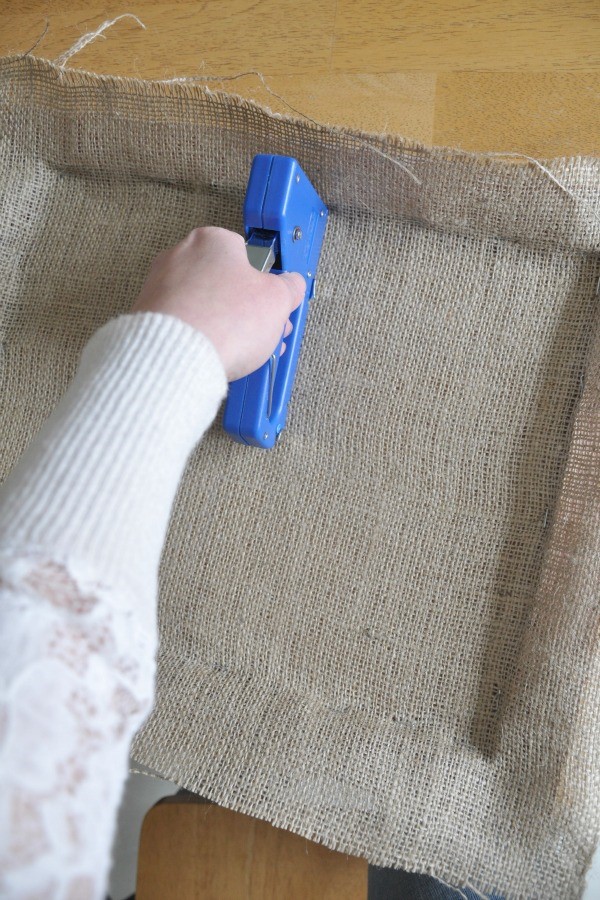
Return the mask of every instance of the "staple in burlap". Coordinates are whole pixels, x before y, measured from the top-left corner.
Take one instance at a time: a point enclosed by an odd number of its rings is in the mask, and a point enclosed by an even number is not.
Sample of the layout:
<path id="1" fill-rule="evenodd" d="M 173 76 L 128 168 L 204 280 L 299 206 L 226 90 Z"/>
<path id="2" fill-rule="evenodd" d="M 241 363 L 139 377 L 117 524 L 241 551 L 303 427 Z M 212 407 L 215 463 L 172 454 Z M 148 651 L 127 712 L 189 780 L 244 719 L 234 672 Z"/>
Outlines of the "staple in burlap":
<path id="1" fill-rule="evenodd" d="M 422 871 L 514 899 L 579 897 L 600 819 L 599 772 L 598 590 L 600 583 L 600 336 L 597 332 L 600 160 L 587 158 L 553 160 L 547 166 L 580 200 L 573 200 L 534 166 L 420 146 L 391 137 L 372 141 L 414 171 L 422 185 L 345 133 L 275 116 L 250 103 L 198 87 L 96 77 L 27 57 L 1 60 L 1 179 L 0 278 L 2 305 L 3 374 L 0 392 L 1 467 L 4 476 L 64 391 L 86 340 L 104 321 L 130 308 L 152 257 L 201 223 L 241 230 L 241 208 L 252 157 L 262 151 L 296 156 L 331 209 L 331 216 L 286 433 L 276 451 L 268 452 L 233 444 L 216 423 L 192 458 L 178 495 L 161 569 L 158 705 L 134 746 L 135 759 L 191 790 L 374 863 Z"/>

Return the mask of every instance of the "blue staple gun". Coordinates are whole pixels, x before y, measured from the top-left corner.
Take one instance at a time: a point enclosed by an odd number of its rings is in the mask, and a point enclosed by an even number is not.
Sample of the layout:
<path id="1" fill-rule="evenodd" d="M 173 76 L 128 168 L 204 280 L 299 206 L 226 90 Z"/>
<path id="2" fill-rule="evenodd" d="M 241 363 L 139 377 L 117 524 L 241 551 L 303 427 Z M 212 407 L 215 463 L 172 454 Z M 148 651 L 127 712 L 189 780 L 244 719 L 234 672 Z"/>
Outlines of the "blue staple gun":
<path id="1" fill-rule="evenodd" d="M 248 258 L 254 267 L 263 272 L 295 271 L 303 275 L 307 284 L 305 296 L 300 306 L 291 315 L 293 330 L 286 340 L 286 353 L 280 358 L 281 341 L 270 359 L 259 369 L 247 376 L 230 383 L 223 421 L 225 431 L 236 441 L 265 449 L 273 447 L 285 425 L 310 300 L 314 297 L 315 277 L 329 212 L 296 160 L 290 157 L 260 154 L 253 161 L 244 204 L 244 225 Z"/>

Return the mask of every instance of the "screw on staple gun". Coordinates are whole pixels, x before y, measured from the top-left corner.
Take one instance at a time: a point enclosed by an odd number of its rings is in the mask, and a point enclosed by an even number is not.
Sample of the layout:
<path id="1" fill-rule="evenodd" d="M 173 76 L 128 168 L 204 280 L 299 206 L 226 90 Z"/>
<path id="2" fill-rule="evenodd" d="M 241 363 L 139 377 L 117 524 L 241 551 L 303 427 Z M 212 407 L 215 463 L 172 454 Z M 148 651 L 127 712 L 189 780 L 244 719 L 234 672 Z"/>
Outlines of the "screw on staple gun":
<path id="1" fill-rule="evenodd" d="M 244 204 L 244 226 L 248 259 L 255 268 L 264 272 L 299 272 L 306 279 L 306 291 L 302 303 L 290 316 L 293 329 L 286 341 L 286 353 L 281 357 L 282 337 L 276 350 L 263 366 L 249 375 L 230 383 L 223 421 L 225 431 L 236 441 L 265 449 L 273 447 L 285 425 L 310 300 L 314 297 L 316 273 L 328 215 L 327 209 L 295 158 L 260 153 L 253 161 Z"/>

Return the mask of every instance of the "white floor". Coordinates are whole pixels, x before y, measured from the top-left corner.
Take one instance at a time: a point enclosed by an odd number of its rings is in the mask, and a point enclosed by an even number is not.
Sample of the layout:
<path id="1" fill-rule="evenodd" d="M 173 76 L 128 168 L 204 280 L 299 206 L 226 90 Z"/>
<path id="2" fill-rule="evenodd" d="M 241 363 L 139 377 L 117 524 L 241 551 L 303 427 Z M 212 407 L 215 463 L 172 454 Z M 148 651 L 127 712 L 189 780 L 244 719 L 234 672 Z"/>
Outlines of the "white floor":
<path id="1" fill-rule="evenodd" d="M 109 891 L 111 900 L 124 900 L 135 892 L 138 844 L 141 826 L 145 813 L 161 798 L 175 793 L 178 789 L 175 784 L 148 775 L 132 774 L 128 780 L 123 801 L 119 815 L 118 828 L 114 848 L 114 859 Z M 596 852 L 588 878 L 587 888 L 582 900 L 600 900 L 600 847 Z M 136 764 L 135 768 L 143 768 Z"/>

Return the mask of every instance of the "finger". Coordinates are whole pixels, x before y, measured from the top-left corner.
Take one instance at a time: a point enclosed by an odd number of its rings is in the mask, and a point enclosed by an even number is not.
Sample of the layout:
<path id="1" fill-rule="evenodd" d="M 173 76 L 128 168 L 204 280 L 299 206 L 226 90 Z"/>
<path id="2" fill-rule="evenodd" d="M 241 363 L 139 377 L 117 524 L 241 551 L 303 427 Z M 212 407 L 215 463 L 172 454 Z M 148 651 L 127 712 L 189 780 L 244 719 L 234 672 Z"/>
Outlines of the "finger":
<path id="1" fill-rule="evenodd" d="M 276 276 L 283 281 L 288 289 L 290 301 L 290 312 L 297 308 L 304 298 L 306 291 L 306 282 L 301 274 L 294 272 L 284 272 Z"/>
<path id="2" fill-rule="evenodd" d="M 285 338 L 286 337 L 292 332 L 293 328 L 293 326 L 289 318 L 285 326 L 284 333 L 283 332 Z"/>
<path id="3" fill-rule="evenodd" d="M 284 352 L 285 354 L 286 348 L 287 346 L 285 342 L 282 342 L 281 347 L 280 356 L 283 356 Z"/>

